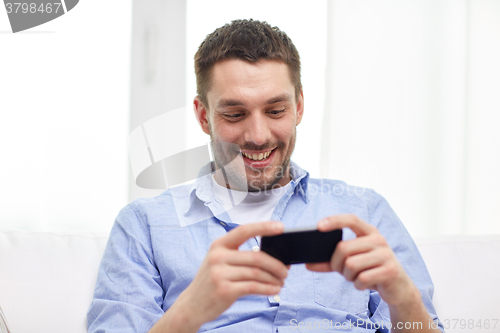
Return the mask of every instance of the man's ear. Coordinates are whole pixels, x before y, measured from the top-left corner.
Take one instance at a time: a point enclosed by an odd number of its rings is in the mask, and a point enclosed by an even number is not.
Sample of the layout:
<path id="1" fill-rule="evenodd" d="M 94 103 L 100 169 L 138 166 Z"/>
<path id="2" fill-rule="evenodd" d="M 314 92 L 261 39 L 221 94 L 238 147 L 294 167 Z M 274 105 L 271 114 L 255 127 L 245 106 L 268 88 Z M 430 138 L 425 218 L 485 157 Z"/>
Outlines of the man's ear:
<path id="1" fill-rule="evenodd" d="M 299 125 L 301 121 L 303 115 L 304 109 L 304 101 L 303 92 L 301 89 L 299 97 L 297 101 L 297 107 L 296 116 L 297 122 L 296 120 L 296 125 Z"/>
<path id="2" fill-rule="evenodd" d="M 202 102 L 199 96 L 195 96 L 193 103 L 193 107 L 195 114 L 196 117 L 202 129 L 206 134 L 210 134 L 208 120 L 207 110 L 205 106 Z"/>

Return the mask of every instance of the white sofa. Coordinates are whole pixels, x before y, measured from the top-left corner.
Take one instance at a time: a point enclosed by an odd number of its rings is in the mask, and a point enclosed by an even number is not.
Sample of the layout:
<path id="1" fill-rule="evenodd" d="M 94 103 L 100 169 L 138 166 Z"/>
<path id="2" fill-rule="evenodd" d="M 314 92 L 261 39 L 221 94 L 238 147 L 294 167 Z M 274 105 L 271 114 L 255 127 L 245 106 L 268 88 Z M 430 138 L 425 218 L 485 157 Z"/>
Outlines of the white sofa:
<path id="1" fill-rule="evenodd" d="M 91 301 L 99 263 L 107 241 L 107 234 L 64 234 L 0 230 L 0 306 L 3 310 L 9 324 L 12 333 L 86 333 L 86 311 Z M 432 277 L 435 287 L 434 303 L 441 319 L 448 322 L 451 327 L 447 332 L 500 332 L 500 321 L 494 329 L 495 319 L 500 319 L 500 234 L 489 236 L 450 236 L 416 239 L 418 245 Z M 462 323 L 478 325 L 480 320 L 483 327 L 465 328 L 460 327 Z M 489 320 L 489 329 L 484 328 L 485 320 Z"/>

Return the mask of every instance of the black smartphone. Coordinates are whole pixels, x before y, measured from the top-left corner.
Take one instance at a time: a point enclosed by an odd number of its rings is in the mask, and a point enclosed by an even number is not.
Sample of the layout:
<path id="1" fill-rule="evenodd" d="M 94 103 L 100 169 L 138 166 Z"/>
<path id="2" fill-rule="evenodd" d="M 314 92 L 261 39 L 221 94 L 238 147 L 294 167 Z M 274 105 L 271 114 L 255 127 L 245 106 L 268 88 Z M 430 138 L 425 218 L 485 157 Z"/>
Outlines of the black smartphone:
<path id="1" fill-rule="evenodd" d="M 329 262 L 332 256 L 336 246 L 342 239 L 342 230 L 338 229 L 327 232 L 320 232 L 315 226 L 310 228 L 290 229 L 279 235 L 273 236 L 263 236 L 261 239 L 261 250 L 282 261 L 285 265 L 303 263 Z"/>

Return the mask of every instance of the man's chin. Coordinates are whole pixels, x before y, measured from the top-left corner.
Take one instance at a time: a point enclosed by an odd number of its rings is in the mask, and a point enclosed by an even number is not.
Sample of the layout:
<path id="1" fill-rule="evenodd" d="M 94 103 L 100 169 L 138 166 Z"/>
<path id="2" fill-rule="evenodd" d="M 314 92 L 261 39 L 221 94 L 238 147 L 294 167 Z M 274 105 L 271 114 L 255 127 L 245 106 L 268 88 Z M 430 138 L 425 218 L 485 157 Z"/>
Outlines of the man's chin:
<path id="1" fill-rule="evenodd" d="M 239 165 L 231 167 L 227 166 L 224 168 L 226 181 L 229 181 L 229 188 L 240 191 L 257 192 L 274 189 L 273 188 L 281 187 L 280 182 L 285 174 L 289 164 L 289 159 L 287 163 L 275 164 L 260 168 L 254 168 L 248 165 L 244 165 L 244 171 Z"/>

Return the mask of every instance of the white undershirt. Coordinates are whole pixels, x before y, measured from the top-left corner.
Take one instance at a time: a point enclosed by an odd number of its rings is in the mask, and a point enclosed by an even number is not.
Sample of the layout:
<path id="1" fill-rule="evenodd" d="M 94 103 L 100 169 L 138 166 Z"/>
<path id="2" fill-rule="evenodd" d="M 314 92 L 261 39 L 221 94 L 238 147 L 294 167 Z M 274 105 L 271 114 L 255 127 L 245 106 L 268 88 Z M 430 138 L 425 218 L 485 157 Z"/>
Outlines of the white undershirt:
<path id="1" fill-rule="evenodd" d="M 211 178 L 215 196 L 227 212 L 232 222 L 241 225 L 258 222 L 269 221 L 276 206 L 282 197 L 291 185 L 291 182 L 282 187 L 276 188 L 271 190 L 256 192 L 245 192 L 228 189 L 218 184 L 212 176 Z M 238 203 L 233 206 L 230 195 L 233 197 L 233 202 Z M 257 238 L 260 244 L 260 237 Z"/>

